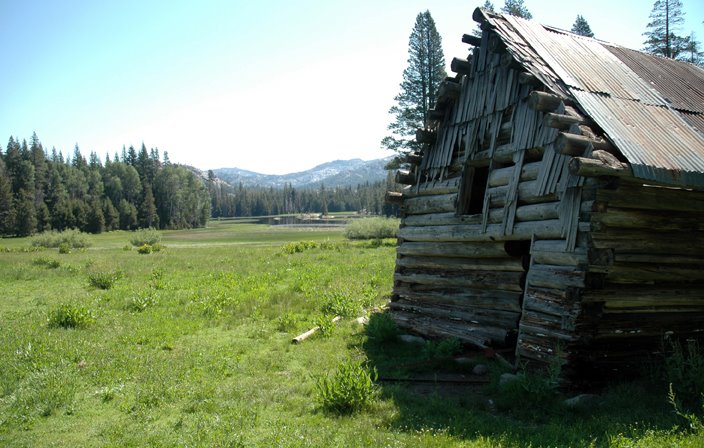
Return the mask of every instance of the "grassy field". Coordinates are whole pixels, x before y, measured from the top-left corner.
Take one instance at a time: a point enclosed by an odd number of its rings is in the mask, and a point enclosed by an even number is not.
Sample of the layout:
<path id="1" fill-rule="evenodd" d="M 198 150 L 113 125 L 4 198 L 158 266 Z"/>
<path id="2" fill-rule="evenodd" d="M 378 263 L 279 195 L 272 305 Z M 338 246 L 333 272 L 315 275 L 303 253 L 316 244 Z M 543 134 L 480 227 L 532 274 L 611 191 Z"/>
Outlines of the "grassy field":
<path id="1" fill-rule="evenodd" d="M 30 239 L 0 239 L 0 433 L 0 446 L 226 446 L 297 447 L 368 446 L 372 447 L 463 446 L 545 446 L 704 446 L 704 431 L 693 416 L 689 421 L 676 415 L 666 400 L 667 388 L 654 381 L 613 386 L 585 405 L 566 409 L 559 396 L 538 386 L 506 391 L 495 383 L 451 386 L 433 380 L 421 384 L 394 380 L 432 376 L 436 369 L 466 374 L 474 366 L 450 363 L 440 344 L 416 345 L 370 337 L 355 319 L 388 302 L 396 253 L 392 241 L 345 241 L 342 229 L 275 228 L 250 222 L 212 222 L 206 229 L 163 232 L 162 251 L 142 255 L 129 244 L 132 234 L 120 231 L 89 237 L 91 247 L 61 255 L 56 249 L 32 250 Z M 365 409 L 347 414 L 329 411 L 320 401 L 317 384 L 343 364 L 366 362 L 379 371 L 378 392 Z M 291 344 L 291 338 L 320 323 L 324 330 L 299 344 Z M 334 314 L 345 317 L 334 326 L 327 324 Z M 494 380 L 501 369 L 490 364 Z"/>

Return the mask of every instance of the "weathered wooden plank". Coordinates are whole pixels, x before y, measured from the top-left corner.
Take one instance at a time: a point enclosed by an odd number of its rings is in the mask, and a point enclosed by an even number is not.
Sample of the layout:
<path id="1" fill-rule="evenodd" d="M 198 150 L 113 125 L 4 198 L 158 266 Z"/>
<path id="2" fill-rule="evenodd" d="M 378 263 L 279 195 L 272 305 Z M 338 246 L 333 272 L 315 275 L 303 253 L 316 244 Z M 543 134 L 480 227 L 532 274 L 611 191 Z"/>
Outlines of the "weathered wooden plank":
<path id="1" fill-rule="evenodd" d="M 416 269 L 442 269 L 449 272 L 456 271 L 489 270 L 502 271 L 524 272 L 521 259 L 509 258 L 459 258 L 431 256 L 404 256 L 398 259 L 396 263 L 397 267 Z"/>
<path id="2" fill-rule="evenodd" d="M 411 256 L 450 257 L 473 258 L 509 258 L 504 249 L 504 245 L 502 242 L 476 243 L 443 243 L 403 242 L 397 249 L 398 255 Z"/>
<path id="3" fill-rule="evenodd" d="M 436 213 L 451 212 L 455 210 L 458 193 L 451 193 L 451 194 L 428 196 L 421 196 L 413 198 L 409 198 L 404 200 L 402 208 L 404 212 L 410 215 L 415 214 L 423 214 Z"/>
<path id="4" fill-rule="evenodd" d="M 658 211 L 653 210 L 649 211 L 610 207 L 604 212 L 592 212 L 591 216 L 592 228 L 598 230 L 605 226 L 608 228 L 614 227 L 628 229 L 648 229 L 654 231 L 704 231 L 704 214 L 700 214 L 688 212 Z"/>
<path id="5" fill-rule="evenodd" d="M 606 268 L 607 274 L 606 280 L 608 283 L 627 284 L 643 283 L 647 284 L 654 283 L 673 283 L 677 284 L 699 282 L 704 282 L 704 270 L 701 265 L 684 265 L 658 264 L 654 259 L 655 263 L 620 263 L 611 265 Z"/>
<path id="6" fill-rule="evenodd" d="M 474 325 L 469 325 L 463 321 L 453 321 L 442 319 L 435 319 L 414 313 L 403 312 L 399 309 L 390 314 L 391 316 L 401 328 L 407 328 L 417 334 L 423 335 L 429 338 L 444 338 L 453 337 L 481 348 L 503 344 L 504 340 L 493 340 L 497 335 L 492 328 L 484 328 Z"/>
<path id="7" fill-rule="evenodd" d="M 700 232 L 652 232 L 645 229 L 630 229 L 608 228 L 603 230 L 591 232 L 593 247 L 600 249 L 614 249 L 616 253 L 643 254 L 658 254 L 686 256 L 700 256 L 704 245 L 704 234 Z"/>
<path id="8" fill-rule="evenodd" d="M 460 288 L 449 288 L 438 285 L 423 285 L 404 283 L 397 283 L 394 287 L 394 293 L 411 301 L 445 304 L 449 304 L 503 311 L 520 312 L 521 308 L 520 304 L 521 292 L 486 289 Z"/>
<path id="9" fill-rule="evenodd" d="M 408 226 L 431 226 L 450 225 L 473 224 L 479 224 L 481 221 L 481 214 L 467 215 L 458 215 L 454 212 L 435 213 L 425 214 L 409 215 L 403 218 L 402 224 Z"/>
<path id="10" fill-rule="evenodd" d="M 523 306 L 525 310 L 530 310 L 552 315 L 557 316 L 564 316 L 568 315 L 575 317 L 580 313 L 581 309 L 580 303 L 576 301 L 574 293 L 569 293 L 565 290 L 559 290 L 544 288 L 528 287 L 524 296 Z"/>
<path id="11" fill-rule="evenodd" d="M 538 287 L 560 289 L 571 287 L 585 287 L 586 271 L 577 267 L 550 265 L 532 264 L 528 273 L 527 284 L 534 287 Z"/>
<path id="12" fill-rule="evenodd" d="M 555 201 L 558 197 L 554 194 L 544 195 L 540 195 L 537 190 L 538 186 L 537 181 L 532 181 L 520 182 L 518 186 L 518 204 L 531 204 L 535 203 Z M 487 195 L 490 199 L 490 207 L 492 208 L 505 206 L 508 189 L 507 185 L 505 186 L 493 187 L 487 189 Z"/>
<path id="13" fill-rule="evenodd" d="M 408 189 L 404 196 L 411 198 L 413 197 L 424 196 L 441 195 L 454 193 L 458 191 L 459 183 L 461 179 L 461 176 L 455 176 L 457 177 L 447 178 L 441 181 L 433 181 L 425 182 L 421 181 L 418 185 Z"/>
<path id="14" fill-rule="evenodd" d="M 501 331 L 494 333 L 495 330 L 489 330 L 495 335 L 491 339 L 500 340 L 505 339 L 507 331 L 517 329 L 520 313 L 499 313 L 494 310 L 487 310 L 457 307 L 453 306 L 440 306 L 429 304 L 417 303 L 413 303 L 405 301 L 397 301 L 389 303 L 389 307 L 392 311 L 399 310 L 414 313 L 419 313 L 428 317 L 457 321 L 462 320 L 470 324 L 478 325 L 484 328 L 495 328 Z"/>
<path id="15" fill-rule="evenodd" d="M 440 271 L 431 272 L 430 270 L 425 271 L 410 271 L 398 272 L 394 274 L 394 281 L 419 284 L 443 286 L 459 288 L 494 289 L 518 292 L 523 291 L 520 284 L 522 272 L 484 271 L 470 271 L 456 274 Z"/>
<path id="16" fill-rule="evenodd" d="M 596 199 L 607 203 L 609 208 L 614 207 L 628 209 L 660 210 L 679 211 L 693 213 L 704 213 L 704 192 L 700 192 L 674 188 L 638 185 L 622 182 L 618 188 L 612 190 L 603 188 L 598 190 Z"/>
<path id="17" fill-rule="evenodd" d="M 495 169 L 489 174 L 488 183 L 488 187 L 507 186 L 514 173 L 515 169 L 514 165 L 510 167 Z M 536 179 L 540 168 L 540 162 L 525 163 L 521 169 L 520 180 L 524 182 Z"/>
<path id="18" fill-rule="evenodd" d="M 557 219 L 559 216 L 559 202 L 547 202 L 545 203 L 531 204 L 517 207 L 515 213 L 515 221 L 521 222 L 530 221 L 537 221 Z M 488 223 L 500 223 L 504 221 L 505 217 L 505 208 L 494 208 L 489 211 Z"/>
<path id="19" fill-rule="evenodd" d="M 520 222 L 515 224 L 512 235 L 504 236 L 501 231 L 501 226 L 496 224 L 489 224 L 485 233 L 481 232 L 482 225 L 459 225 L 415 227 L 406 227 L 399 229 L 397 236 L 406 241 L 431 242 L 476 241 L 493 241 L 497 239 L 514 240 L 529 240 L 534 236 L 539 239 L 558 239 L 561 235 L 559 219 Z"/>

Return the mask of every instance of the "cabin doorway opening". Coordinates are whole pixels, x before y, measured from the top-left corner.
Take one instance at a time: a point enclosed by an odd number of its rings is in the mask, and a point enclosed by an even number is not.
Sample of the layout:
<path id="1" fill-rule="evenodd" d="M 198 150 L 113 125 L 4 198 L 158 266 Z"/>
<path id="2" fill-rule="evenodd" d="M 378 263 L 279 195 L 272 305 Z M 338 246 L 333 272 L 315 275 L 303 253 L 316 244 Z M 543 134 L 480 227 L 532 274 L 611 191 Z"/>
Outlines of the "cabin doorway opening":
<path id="1" fill-rule="evenodd" d="M 523 317 L 523 303 L 526 290 L 526 285 L 528 273 L 530 266 L 530 253 L 532 244 L 531 240 L 513 240 L 505 242 L 504 247 L 505 252 L 510 256 L 516 258 L 520 258 L 523 271 L 522 272 L 519 279 L 519 285 L 521 289 L 518 306 L 520 311 L 515 322 L 514 328 L 509 329 L 507 333 L 506 346 L 512 348 L 515 353 L 517 347 L 519 326 L 520 322 Z"/>

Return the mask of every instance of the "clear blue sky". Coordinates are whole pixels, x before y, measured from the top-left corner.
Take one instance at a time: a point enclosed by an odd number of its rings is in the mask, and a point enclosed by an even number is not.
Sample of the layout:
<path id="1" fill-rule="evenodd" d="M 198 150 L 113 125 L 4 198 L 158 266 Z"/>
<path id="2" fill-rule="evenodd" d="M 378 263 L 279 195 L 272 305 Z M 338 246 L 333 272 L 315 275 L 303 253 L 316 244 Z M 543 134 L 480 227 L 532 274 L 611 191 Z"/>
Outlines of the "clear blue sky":
<path id="1" fill-rule="evenodd" d="M 391 116 L 386 112 L 393 103 L 407 58 L 408 38 L 418 13 L 429 9 L 442 36 L 447 63 L 455 56 L 466 57 L 469 46 L 461 43 L 461 34 L 473 31 L 472 11 L 483 1 L 358 0 L 354 2 L 274 0 L 265 1 L 78 1 L 0 0 L 0 61 L 0 144 L 4 150 L 10 135 L 27 140 L 35 130 L 48 151 L 53 146 L 69 155 L 77 143 L 83 153 L 114 154 L 127 145 L 154 147 L 169 152 L 170 160 L 202 168 L 237 167 L 265 173 L 283 173 L 305 170 L 325 161 L 354 158 L 370 159 L 392 155 L 378 146 Z M 578 14 L 585 16 L 597 38 L 640 49 L 653 0 L 594 0 L 590 1 L 528 0 L 524 2 L 538 22 L 569 29 Z M 682 0 L 687 14 L 682 33 L 695 32 L 699 40 L 704 40 L 704 1 Z M 504 0 L 493 2 L 500 9 Z"/>

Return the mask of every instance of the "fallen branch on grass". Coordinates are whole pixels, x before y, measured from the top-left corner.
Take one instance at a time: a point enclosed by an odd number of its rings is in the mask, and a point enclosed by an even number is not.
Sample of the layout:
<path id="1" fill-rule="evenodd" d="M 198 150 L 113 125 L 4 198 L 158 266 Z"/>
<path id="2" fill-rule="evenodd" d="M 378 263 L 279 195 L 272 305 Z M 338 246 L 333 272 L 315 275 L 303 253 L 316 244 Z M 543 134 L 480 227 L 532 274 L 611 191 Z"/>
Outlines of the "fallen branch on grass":
<path id="1" fill-rule="evenodd" d="M 320 330 L 320 326 L 317 326 L 297 336 L 292 339 L 292 343 L 296 344 L 301 342 L 309 337 L 319 330 Z M 331 322 L 334 323 L 342 319 L 341 318 L 340 316 L 337 316 L 333 318 Z"/>

